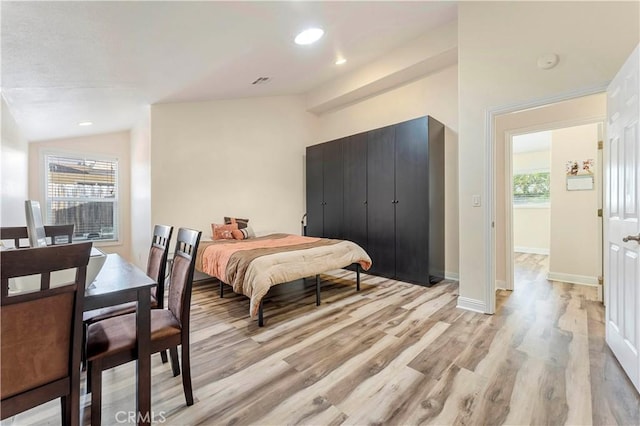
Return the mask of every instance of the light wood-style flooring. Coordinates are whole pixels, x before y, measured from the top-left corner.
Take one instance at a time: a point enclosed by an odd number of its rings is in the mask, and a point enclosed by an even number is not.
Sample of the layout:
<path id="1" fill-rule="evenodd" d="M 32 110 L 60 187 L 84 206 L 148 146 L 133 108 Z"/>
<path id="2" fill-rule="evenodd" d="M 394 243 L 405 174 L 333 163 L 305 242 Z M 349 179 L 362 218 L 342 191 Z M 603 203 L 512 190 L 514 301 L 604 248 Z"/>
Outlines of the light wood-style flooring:
<path id="1" fill-rule="evenodd" d="M 186 408 L 180 377 L 172 377 L 169 364 L 161 364 L 158 354 L 152 357 L 152 406 L 157 424 L 184 425 L 283 425 L 287 424 L 330 425 L 499 424 L 640 425 L 640 399 L 604 342 L 603 305 L 595 300 L 595 288 L 549 283 L 543 276 L 544 259 L 525 254 L 519 261 L 515 292 L 499 291 L 497 313 L 492 316 L 456 309 L 457 283 L 446 281 L 428 288 L 362 274 L 362 291 L 355 292 L 354 273 L 345 270 L 323 276 L 322 306 L 315 307 L 313 280 L 273 289 L 265 306 L 265 328 L 258 328 L 256 322 L 248 318 L 248 298 L 233 294 L 228 287 L 224 299 L 220 299 L 216 282 L 196 283 L 193 294 L 191 348 L 195 405 Z M 135 410 L 133 363 L 104 372 L 103 424 L 122 424 L 127 412 Z M 59 404 L 57 400 L 15 417 L 12 424 L 59 424 Z M 89 425 L 90 395 L 82 398 L 83 421 Z"/>

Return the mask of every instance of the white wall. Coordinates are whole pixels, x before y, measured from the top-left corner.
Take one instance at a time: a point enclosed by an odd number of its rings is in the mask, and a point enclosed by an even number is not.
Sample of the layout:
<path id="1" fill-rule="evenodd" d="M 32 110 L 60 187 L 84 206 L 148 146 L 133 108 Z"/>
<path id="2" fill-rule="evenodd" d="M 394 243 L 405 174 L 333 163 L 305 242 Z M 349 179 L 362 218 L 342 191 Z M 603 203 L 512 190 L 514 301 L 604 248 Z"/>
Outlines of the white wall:
<path id="1" fill-rule="evenodd" d="M 146 269 L 147 259 L 152 236 L 151 209 L 151 169 L 150 156 L 151 152 L 150 115 L 150 107 L 146 107 L 142 118 L 132 129 L 130 135 L 131 161 L 131 260 L 145 271 Z"/>
<path id="2" fill-rule="evenodd" d="M 457 221 L 458 209 L 458 178 L 457 103 L 457 66 L 452 66 L 405 85 L 343 108 L 319 116 L 318 134 L 313 143 L 318 143 L 404 121 L 421 116 L 430 115 L 445 124 L 445 195 L 445 269 L 447 277 L 458 278 L 458 225 Z"/>
<path id="3" fill-rule="evenodd" d="M 340 76 L 310 91 L 306 95 L 308 110 L 319 114 L 353 103 L 360 102 L 366 98 L 397 87 L 407 82 L 419 79 L 431 73 L 457 64 L 457 22 L 453 21 L 432 30 L 415 39 L 410 41 L 362 67 L 349 71 L 343 70 Z"/>
<path id="4" fill-rule="evenodd" d="M 0 189 L 1 193 L 0 226 L 25 226 L 26 222 L 24 202 L 28 197 L 28 143 L 18 127 L 4 99 L 1 95 L 2 122 L 0 156 Z"/>
<path id="5" fill-rule="evenodd" d="M 513 241 L 514 251 L 519 252 L 545 254 L 549 254 L 550 246 L 550 204 L 538 205 L 514 205 L 513 210 Z M 551 152 L 548 150 L 544 151 L 526 152 L 517 154 L 513 154 L 513 174 L 527 173 L 544 170 L 550 171 Z"/>
<path id="6" fill-rule="evenodd" d="M 464 244 L 460 244 L 460 294 L 459 305 L 470 309 L 485 310 L 494 296 L 487 291 L 491 287 L 487 281 L 487 258 L 491 249 L 487 233 L 490 220 L 485 207 L 473 207 L 471 201 L 474 194 L 481 195 L 484 202 L 488 202 L 486 188 L 487 178 L 494 171 L 486 169 L 486 154 L 492 141 L 488 140 L 488 124 L 486 118 L 489 111 L 588 88 L 602 87 L 611 79 L 638 42 L 640 33 L 638 25 L 639 7 L 638 2 L 460 2 L 458 8 L 459 88 L 459 187 L 460 235 L 464 235 Z M 560 55 L 560 64 L 552 70 L 541 70 L 536 67 L 537 56 L 552 51 Z"/>
<path id="7" fill-rule="evenodd" d="M 131 251 L 131 198 L 130 185 L 131 181 L 130 148 L 130 131 L 121 132 L 46 141 L 33 142 L 29 143 L 29 195 L 31 199 L 39 200 L 41 205 L 45 205 L 44 192 L 44 174 L 43 153 L 49 151 L 73 154 L 83 154 L 109 157 L 118 159 L 119 205 L 119 222 L 120 226 L 118 242 L 102 242 L 94 241 L 95 245 L 108 253 L 117 253 L 129 260 Z"/>
<path id="8" fill-rule="evenodd" d="M 304 179 L 303 170 L 304 148 L 315 141 L 316 117 L 305 111 L 304 101 L 299 97 L 288 96 L 187 103 L 161 104 L 151 106 L 151 222 L 195 228 L 203 231 L 203 237 L 211 237 L 211 223 L 222 223 L 224 216 L 247 217 L 256 233 L 281 232 L 300 234 L 300 221 L 305 209 L 303 195 Z"/>
<path id="9" fill-rule="evenodd" d="M 598 124 L 591 124 L 552 131 L 551 192 L 552 205 L 550 228 L 552 236 L 550 250 L 549 279 L 597 285 L 597 277 L 600 273 L 599 245 L 600 221 L 596 214 L 598 207 L 598 196 L 595 183 L 593 190 L 575 191 L 567 191 L 565 167 L 567 161 L 574 160 L 597 159 Z M 602 166 L 596 162 L 594 172 Z"/>

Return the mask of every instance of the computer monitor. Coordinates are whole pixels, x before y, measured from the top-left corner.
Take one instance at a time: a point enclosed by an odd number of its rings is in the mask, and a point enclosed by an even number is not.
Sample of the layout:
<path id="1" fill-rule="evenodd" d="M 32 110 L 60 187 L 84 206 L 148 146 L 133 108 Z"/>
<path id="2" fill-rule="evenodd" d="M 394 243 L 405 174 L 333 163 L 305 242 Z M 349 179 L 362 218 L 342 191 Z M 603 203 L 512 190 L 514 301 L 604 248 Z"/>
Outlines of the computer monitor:
<path id="1" fill-rule="evenodd" d="M 32 200 L 25 200 L 25 208 L 27 227 L 28 235 L 31 248 L 32 247 L 44 247 L 47 245 L 45 232 L 42 215 L 39 202 Z"/>

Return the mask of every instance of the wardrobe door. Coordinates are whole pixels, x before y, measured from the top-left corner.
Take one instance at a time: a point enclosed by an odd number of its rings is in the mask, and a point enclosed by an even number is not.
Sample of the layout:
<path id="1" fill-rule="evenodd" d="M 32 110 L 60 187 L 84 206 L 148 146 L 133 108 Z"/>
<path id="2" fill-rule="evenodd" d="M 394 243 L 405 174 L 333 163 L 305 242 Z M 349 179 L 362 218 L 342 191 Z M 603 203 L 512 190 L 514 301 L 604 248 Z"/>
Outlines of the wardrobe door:
<path id="1" fill-rule="evenodd" d="M 340 139 L 322 144 L 323 148 L 323 187 L 324 209 L 323 237 L 327 238 L 335 238 L 340 239 L 344 236 L 342 228 L 343 224 L 343 139 Z"/>
<path id="2" fill-rule="evenodd" d="M 367 202 L 368 252 L 372 259 L 372 273 L 390 277 L 395 276 L 395 251 L 394 176 L 394 136 L 395 130 L 394 126 L 390 126 L 368 132 L 367 155 Z"/>
<path id="3" fill-rule="evenodd" d="M 445 129 L 444 125 L 433 118 L 429 117 L 428 131 L 429 147 L 429 245 L 429 277 L 430 283 L 435 283 L 444 279 L 445 273 L 445 165 Z"/>
<path id="4" fill-rule="evenodd" d="M 362 133 L 351 136 L 345 141 L 343 148 L 344 158 L 344 239 L 352 241 L 359 245 L 367 251 L 367 133 Z"/>
<path id="5" fill-rule="evenodd" d="M 395 162 L 396 178 L 395 182 L 396 200 L 395 242 L 396 250 L 396 277 L 400 280 L 424 284 L 428 284 L 429 268 L 428 262 L 429 212 L 428 180 L 429 176 L 428 163 L 428 138 L 427 119 L 424 117 L 395 125 Z"/>
<path id="6" fill-rule="evenodd" d="M 323 237 L 323 154 L 322 145 L 314 145 L 306 148 L 306 205 L 307 221 L 306 234 L 310 236 Z"/>

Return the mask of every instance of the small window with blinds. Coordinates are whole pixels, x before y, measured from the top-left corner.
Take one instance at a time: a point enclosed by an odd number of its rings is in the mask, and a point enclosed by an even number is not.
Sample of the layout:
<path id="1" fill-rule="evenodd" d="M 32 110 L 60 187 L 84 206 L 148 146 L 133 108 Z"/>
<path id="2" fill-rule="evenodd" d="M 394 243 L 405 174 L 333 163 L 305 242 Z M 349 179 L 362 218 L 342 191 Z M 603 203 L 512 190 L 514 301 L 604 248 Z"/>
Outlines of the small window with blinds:
<path id="1" fill-rule="evenodd" d="M 550 202 L 550 171 L 539 171 L 541 172 L 523 173 L 515 173 L 513 176 L 513 205 L 544 205 Z"/>
<path id="2" fill-rule="evenodd" d="M 66 155 L 45 155 L 46 216 L 48 224 L 74 224 L 74 241 L 85 240 L 94 240 L 113 241 L 118 240 L 118 163 L 116 159 L 109 160 L 86 157 L 77 157 Z"/>

